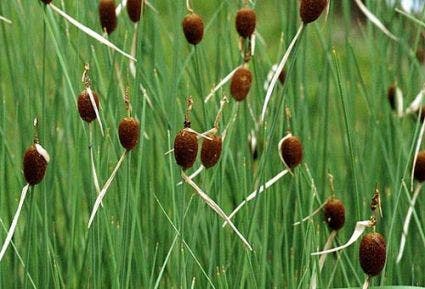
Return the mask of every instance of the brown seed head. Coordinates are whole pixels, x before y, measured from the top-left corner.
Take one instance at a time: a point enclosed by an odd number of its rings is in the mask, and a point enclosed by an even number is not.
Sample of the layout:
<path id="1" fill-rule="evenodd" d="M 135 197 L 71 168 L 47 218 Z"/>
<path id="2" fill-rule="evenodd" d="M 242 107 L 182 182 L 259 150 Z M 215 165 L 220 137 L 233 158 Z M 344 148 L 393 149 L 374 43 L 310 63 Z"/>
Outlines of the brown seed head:
<path id="1" fill-rule="evenodd" d="M 342 228 L 345 222 L 345 209 L 343 204 L 342 201 L 336 198 L 330 198 L 326 203 L 323 209 L 325 220 L 331 230 L 338 230 Z"/>
<path id="2" fill-rule="evenodd" d="M 52 1 L 53 0 L 40 0 L 45 4 L 50 4 Z"/>
<path id="3" fill-rule="evenodd" d="M 301 0 L 300 13 L 301 18 L 304 24 L 307 24 L 312 22 L 319 18 L 321 14 L 328 4 L 328 0 Z"/>
<path id="4" fill-rule="evenodd" d="M 416 51 L 416 57 L 419 62 L 419 63 L 424 64 L 425 64 L 425 49 L 423 48 L 418 48 Z"/>
<path id="5" fill-rule="evenodd" d="M 248 69 L 244 67 L 239 67 L 236 71 L 232 77 L 230 86 L 231 94 L 236 101 L 240 101 L 244 100 L 249 92 L 252 82 L 252 74 L 249 69 Z"/>
<path id="6" fill-rule="evenodd" d="M 33 186 L 41 182 L 45 174 L 46 169 L 48 164 L 46 159 L 37 151 L 36 147 L 37 146 L 33 144 L 26 150 L 24 155 L 23 162 L 23 166 L 24 176 L 27 183 Z"/>
<path id="7" fill-rule="evenodd" d="M 237 13 L 235 23 L 236 29 L 239 35 L 244 38 L 247 38 L 251 36 L 255 30 L 256 22 L 256 16 L 255 11 L 249 8 L 241 8 Z"/>
<path id="8" fill-rule="evenodd" d="M 190 13 L 183 19 L 182 24 L 184 34 L 187 40 L 190 44 L 196 45 L 202 40 L 204 31 L 204 25 L 201 17 L 198 15 L 194 13 Z"/>
<path id="9" fill-rule="evenodd" d="M 115 11 L 115 5 L 113 0 L 100 0 L 98 8 L 99 12 L 99 17 L 102 29 L 107 31 L 106 32 L 110 34 L 116 29 L 117 23 L 117 19 Z"/>
<path id="10" fill-rule="evenodd" d="M 375 276 L 379 274 L 383 268 L 385 264 L 386 258 L 386 245 L 384 237 L 378 233 L 368 233 L 362 238 L 360 246 L 359 253 L 360 264 L 362 268 L 365 273 L 371 276 Z"/>
<path id="11" fill-rule="evenodd" d="M 81 118 L 85 121 L 89 123 L 96 119 L 96 114 L 93 106 L 92 105 L 89 94 L 85 89 L 79 96 L 77 102 L 78 106 L 78 110 Z M 94 91 L 93 94 L 93 98 L 98 109 L 99 107 L 99 100 L 97 95 Z"/>
<path id="12" fill-rule="evenodd" d="M 201 161 L 203 165 L 205 168 L 209 168 L 215 165 L 218 161 L 220 157 L 222 149 L 222 139 L 220 136 L 212 135 L 211 140 L 207 139 L 204 139 L 202 144 L 201 153 Z"/>
<path id="13" fill-rule="evenodd" d="M 295 168 L 295 167 L 301 163 L 303 156 L 303 151 L 302 144 L 299 139 L 295 136 L 291 136 L 287 138 L 281 143 L 280 151 L 281 155 L 286 165 L 291 169 Z"/>
<path id="14" fill-rule="evenodd" d="M 286 79 L 286 70 L 284 69 L 283 68 L 278 78 L 281 84 L 283 85 Z"/>
<path id="15" fill-rule="evenodd" d="M 192 167 L 196 159 L 197 154 L 198 150 L 198 144 L 196 134 L 187 130 L 183 129 L 176 136 L 174 142 L 174 154 L 177 164 L 183 168 L 184 170 Z"/>
<path id="16" fill-rule="evenodd" d="M 414 177 L 417 181 L 421 182 L 425 181 L 425 151 L 420 151 L 418 153 L 415 165 L 414 172 Z"/>
<path id="17" fill-rule="evenodd" d="M 389 102 L 392 109 L 395 110 L 396 108 L 395 104 L 396 96 L 397 87 L 393 84 L 394 85 L 389 86 L 387 93 L 387 97 Z"/>
<path id="18" fill-rule="evenodd" d="M 138 121 L 134 118 L 131 117 L 127 117 L 122 119 L 119 125 L 119 129 L 118 132 L 121 145 L 127 150 L 132 150 L 137 144 L 139 140 L 140 132 L 140 125 Z"/>
<path id="19" fill-rule="evenodd" d="M 127 12 L 129 17 L 131 21 L 135 22 L 135 23 L 139 21 L 141 16 L 142 0 L 128 0 L 127 3 Z"/>

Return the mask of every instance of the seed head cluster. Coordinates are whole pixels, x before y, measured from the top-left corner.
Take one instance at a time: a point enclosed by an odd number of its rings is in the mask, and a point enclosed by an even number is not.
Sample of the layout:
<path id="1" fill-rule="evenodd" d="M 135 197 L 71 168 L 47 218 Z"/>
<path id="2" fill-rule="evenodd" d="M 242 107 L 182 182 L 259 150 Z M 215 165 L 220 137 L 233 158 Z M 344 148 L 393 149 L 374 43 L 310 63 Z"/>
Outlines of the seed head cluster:
<path id="1" fill-rule="evenodd" d="M 127 12 L 130 19 L 132 21 L 135 23 L 139 22 L 140 18 L 141 18 L 142 0 L 128 0 L 127 3 Z"/>
<path id="2" fill-rule="evenodd" d="M 291 136 L 287 138 L 281 143 L 280 152 L 282 157 L 286 165 L 291 169 L 295 168 L 295 167 L 301 163 L 303 156 L 303 151 L 302 144 L 298 137 L 294 136 Z"/>
<path id="3" fill-rule="evenodd" d="M 251 71 L 247 68 L 243 67 L 241 67 L 237 69 L 232 77 L 230 87 L 231 94 L 236 101 L 240 101 L 244 100 L 247 96 L 249 92 L 252 82 L 252 75 Z"/>
<path id="4" fill-rule="evenodd" d="M 331 230 L 338 230 L 342 228 L 345 222 L 345 208 L 341 200 L 340 200 L 336 198 L 330 198 L 326 203 L 323 209 L 324 216 L 325 220 Z"/>
<path id="5" fill-rule="evenodd" d="M 79 113 L 81 118 L 85 121 L 89 123 L 96 119 L 96 113 L 94 108 L 90 99 L 90 96 L 86 89 L 85 91 L 81 92 L 78 98 L 77 103 Z M 92 92 L 94 101 L 96 105 L 97 108 L 99 108 L 99 100 L 98 95 L 94 92 Z"/>
<path id="6" fill-rule="evenodd" d="M 196 159 L 197 154 L 198 150 L 198 145 L 197 138 L 196 134 L 192 132 L 185 129 L 182 129 L 176 136 L 174 142 L 174 154 L 177 164 L 182 167 L 183 170 L 185 170 L 192 167 Z"/>
<path id="7" fill-rule="evenodd" d="M 302 20 L 304 24 L 307 24 L 313 22 L 320 17 L 321 14 L 328 4 L 328 0 L 302 0 L 301 2 L 300 11 L 300 15 Z"/>
<path id="8" fill-rule="evenodd" d="M 421 182 L 425 181 L 425 151 L 421 151 L 419 152 L 418 152 L 416 161 L 414 169 L 414 177 L 417 181 Z"/>
<path id="9" fill-rule="evenodd" d="M 256 16 L 255 11 L 249 8 L 241 8 L 237 13 L 235 23 L 236 29 L 239 35 L 244 38 L 248 38 L 249 37 L 254 33 L 256 25 Z"/>
<path id="10" fill-rule="evenodd" d="M 120 143 L 127 150 L 132 150 L 137 144 L 139 140 L 140 132 L 140 123 L 134 118 L 130 117 L 126 117 L 121 120 L 118 131 Z"/>
<path id="11" fill-rule="evenodd" d="M 182 24 L 184 34 L 188 42 L 193 45 L 196 45 L 200 43 L 203 37 L 204 31 L 204 26 L 202 18 L 197 14 L 193 13 L 190 13 L 183 19 Z"/>
<path id="12" fill-rule="evenodd" d="M 202 144 L 201 153 L 201 161 L 204 167 L 206 168 L 210 168 L 214 166 L 218 161 L 220 157 L 222 149 L 222 140 L 221 136 L 213 135 L 209 137 L 212 139 L 204 139 Z"/>

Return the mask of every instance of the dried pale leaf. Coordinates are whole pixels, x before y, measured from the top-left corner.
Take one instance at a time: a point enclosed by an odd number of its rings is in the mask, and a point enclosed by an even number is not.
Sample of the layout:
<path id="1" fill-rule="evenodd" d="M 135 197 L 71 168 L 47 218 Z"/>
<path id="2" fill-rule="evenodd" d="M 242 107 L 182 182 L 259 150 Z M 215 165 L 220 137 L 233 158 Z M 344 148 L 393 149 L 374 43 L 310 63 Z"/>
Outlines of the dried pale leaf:
<path id="1" fill-rule="evenodd" d="M 297 226 L 306 221 L 312 218 L 320 212 L 326 204 L 326 202 L 324 202 L 321 206 L 314 211 L 308 216 L 304 218 L 300 221 L 297 222 L 293 224 L 293 226 Z"/>
<path id="2" fill-rule="evenodd" d="M 5 240 L 3 244 L 2 248 L 0 252 L 0 263 L 11 241 L 16 228 L 17 223 L 21 212 L 22 207 L 24 202 L 30 185 L 28 184 L 24 186 L 22 190 L 21 195 L 19 202 L 18 207 L 13 218 L 12 223 L 10 227 Z"/>
<path id="3" fill-rule="evenodd" d="M 356 241 L 362 234 L 366 228 L 371 227 L 373 225 L 371 221 L 367 220 L 368 221 L 360 221 L 356 223 L 355 229 L 351 237 L 348 242 L 341 246 L 331 249 L 313 253 L 311 253 L 312 256 L 326 254 L 338 251 L 348 247 Z"/>
<path id="4" fill-rule="evenodd" d="M 423 89 L 417 94 L 417 95 L 413 101 L 411 102 L 409 106 L 406 110 L 406 114 L 416 113 L 420 108 L 421 108 L 425 92 Z"/>
<path id="5" fill-rule="evenodd" d="M 202 164 L 201 164 L 199 168 L 193 173 L 188 177 L 192 180 L 202 172 L 205 168 Z M 183 184 L 183 182 L 181 181 L 177 183 L 177 186 L 179 186 Z"/>
<path id="6" fill-rule="evenodd" d="M 386 35 L 393 40 L 398 42 L 398 38 L 392 34 L 376 16 L 363 4 L 361 0 L 355 0 L 356 3 L 359 8 L 368 19 L 379 29 Z"/>
<path id="7" fill-rule="evenodd" d="M 12 21 L 6 18 L 7 17 L 0 16 L 0 20 L 1 20 L 9 24 L 12 24 Z"/>
<path id="8" fill-rule="evenodd" d="M 118 52 L 124 56 L 134 61 L 138 61 L 137 60 L 127 53 L 118 48 L 118 47 L 108 40 L 102 36 L 91 29 L 80 23 L 76 20 L 58 8 L 52 4 L 48 5 L 57 13 L 66 19 L 66 20 L 79 29 L 99 42 L 105 45 Z"/>
<path id="9" fill-rule="evenodd" d="M 402 117 L 404 113 L 403 112 L 404 108 L 403 107 L 403 94 L 400 88 L 398 86 L 396 89 L 396 95 L 395 93 L 396 99 L 396 107 L 397 115 L 398 117 Z"/>
<path id="10" fill-rule="evenodd" d="M 88 228 L 90 228 L 95 216 L 98 209 L 102 201 L 118 170 L 125 158 L 127 151 L 125 151 L 121 156 L 118 162 L 111 175 L 98 195 L 98 196 L 93 207 L 89 220 L 88 224 Z"/>
<path id="11" fill-rule="evenodd" d="M 240 66 L 238 66 L 233 70 L 224 78 L 211 90 L 210 94 L 206 96 L 204 102 L 207 103 L 216 92 L 231 79 L 233 75 Z"/>
<path id="12" fill-rule="evenodd" d="M 89 94 L 89 98 L 92 106 L 94 109 L 97 120 L 99 124 L 102 136 L 104 136 L 104 132 L 102 123 L 100 117 L 99 111 L 96 103 L 94 97 L 93 93 L 90 87 L 87 87 L 87 93 Z"/>
<path id="13" fill-rule="evenodd" d="M 260 194 L 270 187 L 275 183 L 281 178 L 289 172 L 289 170 L 285 169 L 279 173 L 271 179 L 264 184 L 266 185 L 261 185 L 258 189 L 254 191 L 244 200 L 238 205 L 229 216 L 229 219 L 232 219 L 239 210 L 247 203 L 252 200 Z M 222 226 L 223 227 L 227 226 L 227 222 L 224 222 Z"/>
<path id="14" fill-rule="evenodd" d="M 267 107 L 269 102 L 275 86 L 279 76 L 289 57 L 292 51 L 295 46 L 295 44 L 300 36 L 302 31 L 303 31 L 304 25 L 303 23 L 298 30 L 296 34 L 283 57 L 276 70 L 273 77 L 267 90 L 261 115 L 261 122 L 264 122 L 266 111 L 267 113 Z"/>
<path id="15" fill-rule="evenodd" d="M 50 161 L 50 157 L 47 151 L 47 150 L 44 149 L 41 145 L 37 143 L 38 144 L 35 144 L 36 149 L 39 154 L 44 158 L 47 163 L 51 162 Z"/>

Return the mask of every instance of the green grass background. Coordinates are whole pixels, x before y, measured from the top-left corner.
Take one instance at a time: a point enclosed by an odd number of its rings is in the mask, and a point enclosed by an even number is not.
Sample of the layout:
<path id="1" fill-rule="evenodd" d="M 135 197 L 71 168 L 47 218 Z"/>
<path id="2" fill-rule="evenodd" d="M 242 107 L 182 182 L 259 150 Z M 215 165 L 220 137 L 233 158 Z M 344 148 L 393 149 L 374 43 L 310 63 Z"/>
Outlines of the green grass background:
<path id="1" fill-rule="evenodd" d="M 181 175 L 172 154 L 164 155 L 172 145 L 175 134 L 183 127 L 185 98 L 191 94 L 195 102 L 192 118 L 193 128 L 201 132 L 212 127 L 221 95 L 229 95 L 228 84 L 206 105 L 202 100 L 217 82 L 241 62 L 234 22 L 235 13 L 242 5 L 237 1 L 193 1 L 194 10 L 203 17 L 206 29 L 203 41 L 195 48 L 188 45 L 181 30 L 181 21 L 186 13 L 185 1 L 150 1 L 159 13 L 147 8 L 138 29 L 137 76 L 134 80 L 129 72 L 127 59 L 101 45 L 73 27 L 39 1 L 0 1 L 0 14 L 12 20 L 13 24 L 0 23 L 0 216 L 5 228 L 9 227 L 23 186 L 22 155 L 33 139 L 32 119 L 37 115 L 40 120 L 40 140 L 52 158 L 43 182 L 30 191 L 13 240 L 16 249 L 10 247 L 0 266 L 0 288 L 308 288 L 313 269 L 319 260 L 309 254 L 323 247 L 329 232 L 320 215 L 296 228 L 291 224 L 309 214 L 330 195 L 327 173 L 334 175 L 335 194 L 345 202 L 347 223 L 338 234 L 336 244 L 340 244 L 349 238 L 356 222 L 370 217 L 369 203 L 377 183 L 381 191 L 384 217 L 376 227 L 387 239 L 387 263 L 381 276 L 373 279 L 373 285 L 425 285 L 424 198 L 419 196 L 402 263 L 395 264 L 409 194 L 402 186 L 403 179 L 410 188 L 409 172 L 419 124 L 414 117 L 399 119 L 392 113 L 386 98 L 386 90 L 391 83 L 397 82 L 409 103 L 424 83 L 424 68 L 410 52 L 423 44 L 420 39 L 423 28 L 408 20 L 380 1 L 366 1 L 369 8 L 380 17 L 392 32 L 401 38 L 401 43 L 393 42 L 369 23 L 351 19 L 354 4 L 349 0 L 332 1 L 329 17 L 308 26 L 287 66 L 289 71 L 285 87 L 278 86 L 271 99 L 265 124 L 258 129 L 259 159 L 254 161 L 249 151 L 248 135 L 253 127 L 261 112 L 264 96 L 263 83 L 272 64 L 279 61 L 300 23 L 297 1 L 268 0 L 251 3 L 257 13 L 257 48 L 249 67 L 254 74 L 254 82 L 247 100 L 239 104 L 232 100 L 225 108 L 220 128 L 224 128 L 236 116 L 228 131 L 220 162 L 197 178 L 196 182 L 229 213 L 253 190 L 283 169 L 276 146 L 289 127 L 304 143 L 304 161 L 302 165 L 241 210 L 234 223 L 253 245 L 255 252 L 249 252 L 231 230 L 221 228 L 222 221 L 186 186 L 175 186 Z M 101 115 L 107 133 L 102 137 L 97 123 L 93 123 L 96 164 L 101 185 L 105 182 L 122 152 L 117 133 L 118 122 L 126 114 L 119 79 L 129 88 L 134 114 L 141 122 L 142 136 L 136 149 L 130 153 L 108 193 L 91 229 L 87 230 L 88 217 L 96 196 L 90 168 L 88 145 L 88 126 L 79 117 L 75 101 L 83 87 L 81 80 L 84 63 L 89 63 L 93 89 L 100 95 Z M 360 287 L 365 277 L 358 263 L 358 243 L 336 255 L 329 255 L 319 279 L 319 288 Z M 54 1 L 54 4 L 96 31 L 100 31 L 96 1 Z M 129 52 L 134 28 L 124 11 L 120 16 L 117 30 L 110 36 L 110 40 Z M 152 106 L 138 88 L 144 85 Z M 289 122 L 284 113 L 285 107 L 292 113 Z M 4 229 L 0 234 L 1 242 L 7 234 Z"/>

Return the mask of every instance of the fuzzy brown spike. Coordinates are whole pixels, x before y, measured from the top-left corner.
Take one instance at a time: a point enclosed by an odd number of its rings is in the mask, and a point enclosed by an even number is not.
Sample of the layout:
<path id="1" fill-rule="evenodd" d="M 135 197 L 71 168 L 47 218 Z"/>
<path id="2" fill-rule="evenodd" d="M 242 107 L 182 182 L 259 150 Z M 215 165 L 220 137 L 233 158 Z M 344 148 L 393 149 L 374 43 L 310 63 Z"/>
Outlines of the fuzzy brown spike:
<path id="1" fill-rule="evenodd" d="M 414 170 L 414 177 L 417 181 L 421 182 L 425 181 L 425 151 L 420 151 L 417 156 L 416 162 Z"/>
<path id="2" fill-rule="evenodd" d="M 204 139 L 202 144 L 201 153 L 201 161 L 204 167 L 207 168 L 213 167 L 218 161 L 220 157 L 222 149 L 222 138 L 219 136 L 214 135 L 209 139 Z"/>
<path id="3" fill-rule="evenodd" d="M 182 24 L 184 34 L 187 40 L 190 44 L 196 45 L 201 42 L 202 38 L 203 38 L 204 28 L 203 20 L 202 19 L 198 14 L 194 13 L 190 13 L 183 19 Z"/>
<path id="4" fill-rule="evenodd" d="M 394 85 L 390 85 L 387 91 L 387 97 L 391 107 L 394 111 L 396 108 L 395 102 L 396 100 L 396 93 L 397 89 L 396 85 L 392 84 Z"/>
<path id="5" fill-rule="evenodd" d="M 319 18 L 323 11 L 326 7 L 328 4 L 328 0 L 302 0 L 301 2 L 300 11 L 300 15 L 302 20 L 304 24 L 307 24 L 313 22 L 318 18 Z"/>
<path id="6" fill-rule="evenodd" d="M 252 82 L 252 74 L 249 69 L 248 69 L 244 67 L 241 67 L 237 69 L 232 77 L 231 82 L 230 88 L 231 94 L 235 100 L 240 101 L 244 100 L 247 96 L 249 92 Z"/>
<path id="7" fill-rule="evenodd" d="M 45 4 L 50 4 L 52 1 L 53 0 L 40 0 Z"/>
<path id="8" fill-rule="evenodd" d="M 132 150 L 137 144 L 139 140 L 140 134 L 140 124 L 135 118 L 129 117 L 127 117 L 122 119 L 119 125 L 119 129 L 118 132 L 121 145 L 127 150 Z"/>
<path id="9" fill-rule="evenodd" d="M 102 29 L 106 31 L 109 35 L 110 34 L 116 29 L 117 25 L 117 19 L 115 11 L 115 4 L 113 0 L 100 0 L 98 8 L 99 13 L 99 17 Z"/>
<path id="10" fill-rule="evenodd" d="M 295 136 L 290 136 L 282 142 L 280 149 L 280 152 L 283 159 L 286 165 L 291 169 L 295 168 L 295 167 L 301 163 L 303 156 L 303 150 L 301 141 Z"/>
<path id="11" fill-rule="evenodd" d="M 77 101 L 78 109 L 81 118 L 85 121 L 89 123 L 96 119 L 96 113 L 94 108 L 92 105 L 89 94 L 85 89 L 79 96 Z M 93 97 L 97 108 L 99 108 L 99 99 L 96 93 L 94 91 L 93 93 Z"/>
<path id="12" fill-rule="evenodd" d="M 360 264 L 364 272 L 370 276 L 375 276 L 379 274 L 382 270 L 385 264 L 386 258 L 386 245 L 384 237 L 378 233 L 367 233 L 363 238 L 360 245 L 359 252 L 359 256 Z"/>
<path id="13" fill-rule="evenodd" d="M 134 23 L 139 22 L 140 18 L 141 18 L 142 2 L 144 0 L 128 0 L 127 3 L 127 12 L 129 17 L 131 21 L 136 22 Z"/>
<path id="14" fill-rule="evenodd" d="M 183 168 L 184 170 L 192 167 L 196 159 L 197 154 L 198 150 L 198 144 L 196 134 L 187 130 L 183 129 L 176 135 L 174 142 L 174 154 L 177 164 Z"/>
<path id="15" fill-rule="evenodd" d="M 330 198 L 326 203 L 323 209 L 325 220 L 331 230 L 338 230 L 342 228 L 345 222 L 345 209 L 343 204 L 342 201 L 336 198 Z"/>
<path id="16" fill-rule="evenodd" d="M 27 183 L 33 186 L 41 182 L 44 177 L 47 167 L 47 161 L 37 150 L 35 145 L 33 144 L 25 151 L 23 161 L 23 166 L 24 176 Z"/>
<path id="17" fill-rule="evenodd" d="M 235 23 L 236 29 L 239 35 L 244 38 L 248 38 L 249 37 L 254 33 L 256 25 L 256 15 L 255 11 L 249 8 L 241 8 L 237 13 Z"/>

